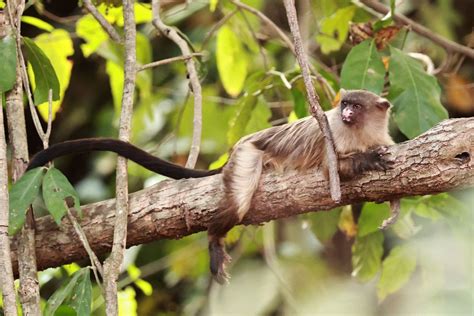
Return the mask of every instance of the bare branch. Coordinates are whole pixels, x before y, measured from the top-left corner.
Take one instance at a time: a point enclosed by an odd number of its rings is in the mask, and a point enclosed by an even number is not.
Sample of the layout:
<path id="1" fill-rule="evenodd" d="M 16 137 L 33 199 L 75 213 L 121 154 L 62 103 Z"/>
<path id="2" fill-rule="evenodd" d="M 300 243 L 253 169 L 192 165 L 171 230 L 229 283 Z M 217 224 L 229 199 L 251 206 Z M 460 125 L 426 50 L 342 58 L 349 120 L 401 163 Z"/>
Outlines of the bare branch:
<path id="1" fill-rule="evenodd" d="M 7 12 L 9 16 L 10 24 L 15 36 L 17 51 L 16 83 L 12 90 L 6 95 L 8 128 L 13 152 L 12 163 L 12 181 L 16 182 L 25 171 L 28 160 L 28 149 L 24 111 L 23 100 L 22 83 L 28 89 L 25 79 L 27 80 L 26 68 L 21 49 L 21 18 L 25 5 L 25 0 L 13 0 L 7 2 Z M 26 220 L 24 225 L 19 234 L 18 241 L 19 270 L 20 280 L 19 297 L 22 307 L 24 315 L 41 316 L 40 305 L 40 299 L 39 284 L 37 276 L 37 271 L 35 247 L 35 221 L 32 209 L 28 208 L 26 215 Z"/>
<path id="2" fill-rule="evenodd" d="M 105 18 L 92 3 L 90 0 L 83 0 L 83 2 L 84 6 L 87 10 L 97 21 L 102 27 L 105 32 L 109 35 L 111 39 L 118 43 L 119 43 L 123 42 L 120 36 L 115 29 Z"/>
<path id="3" fill-rule="evenodd" d="M 6 144 L 4 123 L 3 116 L 3 97 L 1 92 L 0 95 L 0 272 L 0 289 L 2 292 L 3 304 L 6 316 L 17 316 L 16 302 L 16 298 L 12 266 L 11 263 L 10 244 L 8 236 L 9 210 L 8 179 L 7 156 L 7 148 Z"/>
<path id="4" fill-rule="evenodd" d="M 403 15 L 399 14 L 395 14 L 393 17 L 395 21 L 404 25 L 410 26 L 412 30 L 420 35 L 429 39 L 435 43 L 439 45 L 449 52 L 454 53 L 459 53 L 469 57 L 469 58 L 474 59 L 474 49 L 461 45 L 455 42 L 449 40 L 437 34 L 425 27 L 419 24 Z M 373 0 L 360 0 L 361 3 L 374 10 L 385 15 L 390 12 L 390 8 L 387 7 L 383 4 Z"/>
<path id="5" fill-rule="evenodd" d="M 87 238 L 80 225 L 72 213 L 68 208 L 67 214 L 66 214 L 76 233 L 80 241 L 87 253 L 96 279 L 97 284 L 101 287 L 101 282 L 99 276 L 98 278 L 97 272 L 103 277 L 104 274 L 102 265 L 96 255 L 91 248 Z"/>
<path id="6" fill-rule="evenodd" d="M 391 200 L 407 196 L 431 194 L 474 186 L 474 118 L 467 119 L 453 119 L 445 121 L 416 139 L 389 148 L 395 160 L 394 168 L 386 172 L 377 172 L 366 174 L 355 180 L 341 183 L 342 198 L 340 203 L 335 203 L 330 197 L 324 176 L 317 170 L 309 170 L 303 173 L 291 172 L 285 174 L 277 173 L 267 173 L 263 175 L 252 204 L 252 208 L 243 221 L 245 225 L 261 223 L 317 210 L 321 211 L 331 209 L 337 206 L 365 201 Z M 130 195 L 130 205 L 127 247 L 165 238 L 175 239 L 205 230 L 219 212 L 219 202 L 224 196 L 221 183 L 221 174 L 207 178 L 164 181 L 156 185 Z M 65 219 L 59 229 L 51 217 L 43 217 L 36 220 L 37 234 L 36 240 L 39 268 L 43 269 L 86 258 L 87 255 L 77 239 L 69 222 Z M 83 206 L 82 228 L 89 238 L 93 250 L 99 255 L 110 251 L 114 225 L 115 201 L 114 199 Z M 12 247 L 15 273 L 17 244 L 14 240 Z"/>
<path id="7" fill-rule="evenodd" d="M 204 53 L 191 53 L 193 54 L 168 58 L 166 59 L 153 62 L 144 65 L 139 67 L 137 67 L 137 72 L 143 71 L 152 68 L 160 66 L 178 61 L 183 61 L 196 57 L 206 56 L 205 55 Z"/>
<path id="8" fill-rule="evenodd" d="M 191 85 L 191 89 L 194 96 L 194 107 L 193 130 L 192 142 L 189 155 L 186 164 L 186 168 L 194 168 L 199 154 L 200 148 L 202 129 L 202 97 L 201 86 L 195 64 L 193 59 L 186 59 L 186 65 L 188 74 Z M 153 25 L 164 35 L 178 45 L 183 55 L 188 56 L 192 54 L 192 52 L 186 40 L 181 37 L 175 29 L 167 25 L 161 20 L 160 13 L 160 0 L 153 0 L 152 5 Z"/>
<path id="9" fill-rule="evenodd" d="M 116 205 L 113 244 L 111 253 L 104 263 L 104 282 L 106 309 L 106 315 L 118 315 L 117 281 L 123 259 L 126 243 L 129 206 L 128 199 L 128 184 L 127 159 L 119 156 L 117 161 L 116 184 Z M 125 41 L 124 82 L 120 120 L 119 127 L 119 139 L 123 141 L 129 141 L 131 129 L 134 96 L 136 76 L 136 29 L 134 13 L 134 0 L 123 0 L 123 10 Z"/>
<path id="10" fill-rule="evenodd" d="M 319 98 L 314 89 L 310 74 L 310 70 L 306 54 L 304 51 L 303 43 L 301 37 L 295 8 L 293 0 L 284 0 L 284 3 L 290 27 L 295 45 L 295 50 L 297 59 L 300 66 L 310 105 L 311 114 L 317 121 L 324 136 L 329 173 L 330 186 L 331 196 L 334 201 L 338 202 L 341 198 L 340 185 L 340 181 L 338 171 L 338 162 L 333 139 L 327 118 L 319 103 Z"/>

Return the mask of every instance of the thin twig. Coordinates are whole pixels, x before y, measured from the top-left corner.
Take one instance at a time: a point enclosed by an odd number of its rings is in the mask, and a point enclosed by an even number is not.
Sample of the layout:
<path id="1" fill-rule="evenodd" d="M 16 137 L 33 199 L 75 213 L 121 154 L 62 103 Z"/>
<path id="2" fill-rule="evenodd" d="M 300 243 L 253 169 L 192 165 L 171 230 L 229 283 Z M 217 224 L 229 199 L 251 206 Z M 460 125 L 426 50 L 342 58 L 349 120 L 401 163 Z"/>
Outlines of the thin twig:
<path id="1" fill-rule="evenodd" d="M 474 60 L 474 49 L 462 45 L 447 39 L 435 33 L 424 26 L 423 26 L 401 14 L 396 14 L 392 16 L 395 21 L 404 25 L 410 26 L 412 30 L 420 35 L 429 39 L 442 47 L 447 51 L 453 53 L 453 52 L 460 53 Z M 372 0 L 360 0 L 361 3 L 377 12 L 384 14 L 384 15 L 390 12 L 390 8 L 376 1 Z"/>
<path id="2" fill-rule="evenodd" d="M 285 44 L 292 52 L 294 55 L 295 53 L 295 48 L 291 40 L 275 23 L 264 14 L 260 11 L 239 1 L 240 0 L 230 0 L 233 4 L 240 8 L 245 10 L 255 15 L 272 29 L 275 31 L 275 32 Z"/>
<path id="3" fill-rule="evenodd" d="M 118 43 L 119 43 L 123 42 L 120 36 L 115 29 L 105 18 L 92 3 L 90 0 L 83 0 L 83 2 L 84 6 L 87 10 L 97 21 L 102 27 L 106 33 L 110 36 L 111 39 Z"/>
<path id="4" fill-rule="evenodd" d="M 190 59 L 194 57 L 206 56 L 205 55 L 207 54 L 201 53 L 191 53 L 193 54 L 168 58 L 166 59 L 153 62 L 137 67 L 137 72 L 138 72 L 151 68 L 160 66 L 178 61 L 181 61 Z"/>
<path id="5" fill-rule="evenodd" d="M 264 14 L 260 11 L 237 0 L 230 0 L 234 5 L 255 15 L 275 32 L 296 57 L 295 47 L 290 38 L 270 19 Z M 335 95 L 334 91 L 332 87 L 325 78 L 320 75 L 313 66 L 314 65 L 309 64 L 310 69 L 312 73 L 316 76 L 317 80 L 321 85 L 329 100 L 331 100 Z"/>
<path id="6" fill-rule="evenodd" d="M 307 57 L 304 51 L 299 29 L 295 6 L 293 0 L 284 0 L 284 4 L 287 14 L 288 20 L 293 37 L 297 59 L 301 69 L 310 105 L 310 109 L 311 113 L 318 123 L 324 136 L 329 172 L 329 178 L 331 197 L 336 202 L 340 201 L 341 198 L 340 183 L 338 171 L 338 163 L 333 138 L 329 126 L 327 118 L 319 103 L 319 98 L 315 92 L 310 75 L 310 70 L 308 64 Z"/>
<path id="7" fill-rule="evenodd" d="M 256 34 L 245 13 L 240 7 L 239 9 L 240 13 L 242 16 L 244 21 L 252 36 L 254 40 L 257 44 L 259 49 L 259 52 L 262 57 L 264 69 L 267 71 L 269 70 L 268 57 L 264 48 L 262 45 L 260 45 L 259 41 Z"/>
<path id="8" fill-rule="evenodd" d="M 42 140 L 44 149 L 46 149 L 49 145 L 49 139 L 51 134 L 52 126 L 52 89 L 49 89 L 48 94 L 48 114 L 47 127 L 46 131 Z"/>
<path id="9" fill-rule="evenodd" d="M 202 97 L 201 86 L 195 64 L 193 59 L 186 59 L 186 65 L 188 74 L 191 85 L 192 92 L 194 96 L 194 107 L 193 130 L 192 142 L 188 158 L 186 164 L 186 168 L 194 168 L 199 154 L 200 148 L 202 129 Z M 152 23 L 158 31 L 159 31 L 164 35 L 174 42 L 180 49 L 183 55 L 186 56 L 191 55 L 192 52 L 188 44 L 178 33 L 174 28 L 168 26 L 161 20 L 160 13 L 160 0 L 152 0 L 152 12 L 153 18 Z"/>
<path id="10" fill-rule="evenodd" d="M 118 315 L 117 281 L 124 255 L 126 244 L 127 234 L 129 205 L 128 200 L 128 183 L 127 160 L 122 157 L 118 157 L 117 161 L 116 182 L 116 209 L 115 216 L 114 235 L 112 249 L 110 256 L 105 260 L 104 267 L 104 280 L 106 311 L 106 315 Z M 130 137 L 136 76 L 136 30 L 134 4 L 134 0 L 123 0 L 124 35 L 124 39 L 125 50 L 124 55 L 125 59 L 124 64 L 124 84 L 122 96 L 122 102 L 119 126 L 119 139 L 128 142 Z"/>
<path id="11" fill-rule="evenodd" d="M 102 288 L 102 285 L 99 276 L 97 275 L 97 271 L 103 278 L 103 269 L 102 265 L 92 249 L 87 239 L 87 237 L 75 217 L 70 210 L 66 202 L 64 202 L 66 207 L 68 208 L 67 212 L 67 216 L 73 227 L 77 235 L 88 255 L 91 263 L 92 269 L 96 279 L 97 284 Z"/>
<path id="12" fill-rule="evenodd" d="M 209 42 L 209 41 L 218 30 L 232 17 L 238 12 L 238 9 L 236 9 L 224 16 L 223 18 L 213 25 L 206 35 L 202 43 L 201 47 L 200 51 L 201 50 L 202 52 Z"/>

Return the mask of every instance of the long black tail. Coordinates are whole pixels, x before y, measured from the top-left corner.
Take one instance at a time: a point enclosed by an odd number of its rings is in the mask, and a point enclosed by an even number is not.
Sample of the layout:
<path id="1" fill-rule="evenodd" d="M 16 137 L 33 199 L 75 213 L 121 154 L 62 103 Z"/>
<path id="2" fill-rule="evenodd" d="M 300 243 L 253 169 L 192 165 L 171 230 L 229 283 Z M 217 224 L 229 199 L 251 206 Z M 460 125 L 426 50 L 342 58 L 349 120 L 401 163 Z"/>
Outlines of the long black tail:
<path id="1" fill-rule="evenodd" d="M 86 139 L 82 139 L 67 141 L 53 145 L 46 149 L 37 153 L 31 160 L 28 166 L 27 170 L 42 166 L 56 158 L 66 155 L 94 151 L 107 151 L 114 152 L 121 156 L 131 160 L 151 171 L 175 179 L 204 177 L 220 173 L 221 169 L 211 170 L 201 170 L 189 169 L 166 161 L 156 157 L 126 142 L 115 139 L 103 138 L 90 138 Z"/>

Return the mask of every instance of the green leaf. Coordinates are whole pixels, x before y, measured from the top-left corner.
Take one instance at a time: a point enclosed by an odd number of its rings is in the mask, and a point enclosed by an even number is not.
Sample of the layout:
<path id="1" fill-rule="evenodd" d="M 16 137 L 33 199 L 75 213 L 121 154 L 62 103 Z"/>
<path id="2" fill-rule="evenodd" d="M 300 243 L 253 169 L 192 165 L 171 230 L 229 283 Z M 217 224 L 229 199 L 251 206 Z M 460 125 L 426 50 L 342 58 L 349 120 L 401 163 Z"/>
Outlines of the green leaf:
<path id="1" fill-rule="evenodd" d="M 381 277 L 377 285 L 377 294 L 380 301 L 383 301 L 387 295 L 394 293 L 407 283 L 416 267 L 417 259 L 416 251 L 408 245 L 403 245 L 393 248 L 387 258 L 383 261 Z"/>
<path id="2" fill-rule="evenodd" d="M 374 40 L 366 40 L 352 48 L 343 65 L 341 73 L 341 87 L 345 89 L 363 89 L 371 91 L 377 94 L 382 92 L 384 84 L 385 68 L 380 55 L 377 50 Z"/>
<path id="3" fill-rule="evenodd" d="M 216 56 L 218 71 L 224 88 L 229 95 L 236 96 L 242 91 L 247 74 L 247 68 L 248 64 L 247 55 L 239 38 L 237 37 L 235 32 L 228 26 L 224 25 L 219 31 L 217 35 L 216 52 Z"/>
<path id="4" fill-rule="evenodd" d="M 29 24 L 36 27 L 40 29 L 48 32 L 52 32 L 54 29 L 54 27 L 50 24 L 38 18 L 31 16 L 22 16 L 21 19 L 22 22 L 25 23 Z"/>
<path id="5" fill-rule="evenodd" d="M 341 212 L 342 208 L 338 208 L 328 211 L 324 211 L 316 212 L 310 215 L 311 223 L 311 230 L 322 243 L 329 241 L 338 230 L 338 225 Z"/>
<path id="6" fill-rule="evenodd" d="M 35 86 L 34 93 L 34 101 L 36 105 L 38 105 L 48 101 L 48 94 L 50 89 L 52 89 L 52 97 L 53 101 L 58 100 L 60 96 L 59 93 L 60 87 L 58 78 L 52 65 L 49 59 L 41 49 L 37 45 L 34 41 L 29 38 L 23 37 L 28 57 L 28 60 L 31 64 L 33 69 Z"/>
<path id="7" fill-rule="evenodd" d="M 416 226 L 414 222 L 411 214 L 411 210 L 407 210 L 402 208 L 401 213 L 395 224 L 392 225 L 392 229 L 395 234 L 399 237 L 403 239 L 408 239 L 417 234 L 421 230 L 421 226 Z"/>
<path id="8" fill-rule="evenodd" d="M 264 129 L 271 127 L 269 121 L 272 115 L 271 111 L 268 106 L 268 105 L 262 97 L 259 97 L 256 105 L 253 110 L 245 128 L 245 135 L 251 134 Z"/>
<path id="9" fill-rule="evenodd" d="M 16 80 L 16 67 L 17 63 L 15 38 L 11 35 L 7 35 L 0 39 L 0 54 L 1 58 L 0 67 L 0 95 L 5 92 L 11 90 Z"/>
<path id="10" fill-rule="evenodd" d="M 230 125 L 227 136 L 228 136 L 228 143 L 231 145 L 235 144 L 240 138 L 245 135 L 245 130 L 248 123 L 251 117 L 251 114 L 257 104 L 258 98 L 254 96 L 250 95 L 249 96 L 243 97 L 237 105 L 236 109 L 236 113 L 232 120 L 230 121 Z"/>
<path id="11" fill-rule="evenodd" d="M 38 35 L 34 41 L 38 46 L 50 60 L 59 81 L 59 100 L 52 103 L 52 116 L 53 120 L 60 107 L 65 94 L 66 89 L 68 88 L 71 76 L 72 67 L 73 63 L 69 59 L 74 53 L 73 43 L 69 33 L 62 29 L 56 29 L 50 33 Z M 38 109 L 43 119 L 47 122 L 49 107 L 48 102 L 38 105 Z"/>
<path id="12" fill-rule="evenodd" d="M 44 315 L 54 315 L 58 308 L 62 305 L 66 305 L 72 307 L 76 312 L 78 316 L 89 315 L 91 314 L 91 295 L 92 291 L 90 279 L 90 268 L 83 268 L 75 273 L 67 280 L 63 284 L 47 301 L 44 311 Z"/>
<path id="13" fill-rule="evenodd" d="M 46 174 L 43 181 L 43 199 L 49 212 L 53 217 L 56 223 L 60 226 L 61 219 L 66 213 L 68 209 L 65 202 L 67 198 L 72 198 L 74 202 L 74 206 L 78 212 L 81 212 L 79 198 L 77 193 L 66 177 L 57 169 L 53 167 L 51 167 Z"/>
<path id="14" fill-rule="evenodd" d="M 26 212 L 29 206 L 33 203 L 34 199 L 38 196 L 45 171 L 45 167 L 38 167 L 27 172 L 16 182 L 11 186 L 9 194 L 9 234 L 12 235 L 16 234 L 21 228 L 25 222 Z"/>
<path id="15" fill-rule="evenodd" d="M 349 7 L 342 8 L 338 10 L 332 15 L 321 22 L 320 30 L 320 34 L 316 36 L 316 39 L 321 46 L 321 50 L 323 54 L 328 54 L 331 52 L 339 50 L 342 45 L 345 41 L 347 37 L 349 29 L 349 23 L 352 19 L 354 15 L 356 10 L 356 6 L 347 6 Z"/>
<path id="16" fill-rule="evenodd" d="M 73 308 L 76 312 L 78 316 L 87 316 L 91 314 L 91 309 L 92 287 L 90 277 L 90 269 L 87 268 L 80 271 L 84 271 L 80 276 L 77 281 L 70 295 L 65 299 L 64 304 L 69 306 Z"/>
<path id="17" fill-rule="evenodd" d="M 384 235 L 380 230 L 362 237 L 358 235 L 352 247 L 352 264 L 353 270 L 352 275 L 365 282 L 371 280 L 376 274 L 380 268 L 383 251 L 383 247 Z"/>
<path id="18" fill-rule="evenodd" d="M 380 226 L 384 219 L 388 218 L 390 213 L 390 206 L 386 203 L 381 204 L 371 203 L 365 203 L 362 209 L 360 216 L 358 220 L 358 236 L 362 237 L 372 233 L 378 231 Z"/>
<path id="19" fill-rule="evenodd" d="M 412 138 L 417 136 L 429 129 L 442 120 L 448 118 L 448 114 L 446 110 L 440 102 L 440 88 L 435 77 L 427 74 L 419 62 L 396 48 L 390 47 L 391 55 L 389 69 L 389 77 L 391 86 L 389 98 L 394 105 L 394 117 L 397 124 L 400 129 L 407 137 Z"/>
<path id="20" fill-rule="evenodd" d="M 307 106 L 305 94 L 298 89 L 294 88 L 291 91 L 294 103 L 294 112 L 298 118 L 302 118 L 307 116 L 308 114 L 308 106 Z"/>

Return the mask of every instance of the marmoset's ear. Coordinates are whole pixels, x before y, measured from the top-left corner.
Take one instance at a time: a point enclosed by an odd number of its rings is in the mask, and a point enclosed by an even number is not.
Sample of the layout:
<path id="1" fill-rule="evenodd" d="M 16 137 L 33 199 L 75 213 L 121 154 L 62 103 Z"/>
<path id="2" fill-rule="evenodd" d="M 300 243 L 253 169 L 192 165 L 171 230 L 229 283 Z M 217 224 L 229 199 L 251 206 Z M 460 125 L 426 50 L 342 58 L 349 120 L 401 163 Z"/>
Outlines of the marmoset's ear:
<path id="1" fill-rule="evenodd" d="M 391 103 L 386 99 L 385 98 L 381 98 L 376 102 L 376 106 L 381 109 L 386 110 L 390 108 L 391 107 Z"/>
<path id="2" fill-rule="evenodd" d="M 342 87 L 339 92 L 340 96 L 341 101 L 342 100 L 343 96 L 348 92 L 344 89 Z"/>

